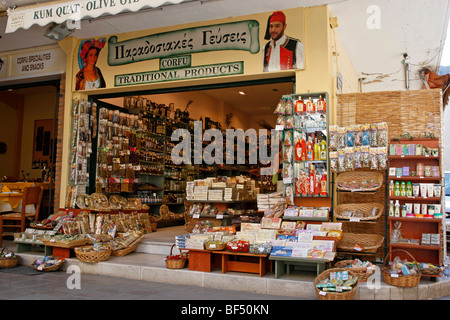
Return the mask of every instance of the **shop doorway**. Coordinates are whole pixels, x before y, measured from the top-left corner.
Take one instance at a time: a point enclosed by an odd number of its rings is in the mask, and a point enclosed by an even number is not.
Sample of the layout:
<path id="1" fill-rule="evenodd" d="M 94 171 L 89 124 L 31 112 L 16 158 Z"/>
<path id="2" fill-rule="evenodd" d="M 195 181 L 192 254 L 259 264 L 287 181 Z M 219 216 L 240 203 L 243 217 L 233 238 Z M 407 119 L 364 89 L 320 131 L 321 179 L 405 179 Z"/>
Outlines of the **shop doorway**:
<path id="1" fill-rule="evenodd" d="M 161 90 L 121 93 L 90 97 L 90 101 L 97 104 L 98 126 L 101 127 L 102 107 L 110 113 L 108 118 L 114 122 L 114 115 L 133 114 L 144 118 L 150 123 L 151 131 L 137 147 L 142 149 L 141 170 L 144 166 L 148 172 L 140 175 L 138 184 L 133 184 L 133 188 L 125 188 L 133 192 L 121 193 L 125 197 L 138 197 L 150 205 L 150 213 L 158 215 L 162 204 L 167 204 L 171 212 L 183 213 L 185 209 L 186 181 L 196 178 L 227 176 L 250 175 L 255 165 L 238 165 L 200 166 L 193 167 L 172 165 L 169 150 L 175 146 L 170 140 L 170 134 L 177 128 L 186 128 L 192 130 L 193 121 L 202 121 L 203 130 L 214 128 L 221 129 L 241 129 L 245 131 L 249 129 L 268 129 L 275 129 L 277 117 L 274 111 L 282 96 L 295 93 L 295 77 L 281 78 L 187 87 L 174 87 Z M 90 187 L 89 194 L 101 191 L 108 193 L 110 172 L 104 173 L 107 167 L 112 168 L 114 164 L 99 163 L 98 151 L 108 143 L 115 144 L 107 139 L 114 137 L 109 131 L 104 141 L 99 131 L 98 138 L 93 143 L 93 155 L 90 160 Z M 121 177 L 123 182 L 127 177 Z M 103 170 L 98 169 L 103 165 Z"/>
<path id="2" fill-rule="evenodd" d="M 0 180 L 4 183 L 42 183 L 45 190 L 39 218 L 43 219 L 52 213 L 55 186 L 54 185 L 54 170 L 56 155 L 56 137 L 60 82 L 58 79 L 44 82 L 0 86 L 0 112 L 1 116 L 0 135 L 0 143 L 2 147 L 0 158 Z"/>

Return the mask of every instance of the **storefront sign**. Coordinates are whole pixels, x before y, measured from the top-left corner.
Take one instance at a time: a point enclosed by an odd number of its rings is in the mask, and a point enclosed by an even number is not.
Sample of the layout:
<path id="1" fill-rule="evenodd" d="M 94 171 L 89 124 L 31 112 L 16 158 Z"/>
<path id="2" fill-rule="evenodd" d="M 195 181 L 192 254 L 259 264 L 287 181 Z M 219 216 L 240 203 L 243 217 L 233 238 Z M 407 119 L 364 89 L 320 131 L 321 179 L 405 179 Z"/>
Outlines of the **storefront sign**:
<path id="1" fill-rule="evenodd" d="M 244 50 L 249 51 L 254 54 L 258 53 L 260 48 L 259 41 L 259 23 L 255 20 L 246 20 L 239 22 L 206 26 L 180 30 L 131 39 L 119 42 L 116 36 L 111 36 L 108 41 L 108 65 L 114 66 L 160 58 L 202 52 L 225 50 Z"/>
<path id="2" fill-rule="evenodd" d="M 230 75 L 243 74 L 243 61 L 235 62 L 211 65 L 200 66 L 176 69 L 153 71 L 129 74 L 117 75 L 115 77 L 115 86 L 124 86 L 160 82 L 167 81 L 182 80 L 200 78 L 219 76 L 225 76 Z"/>
<path id="3" fill-rule="evenodd" d="M 115 15 L 125 10 L 135 12 L 143 8 L 148 7 L 156 8 L 164 4 L 178 4 L 186 0 L 77 0 L 73 1 L 63 2 L 60 1 L 48 2 L 44 5 L 38 7 L 34 6 L 29 8 L 26 7 L 13 10 L 8 13 L 8 17 L 6 33 L 10 33 L 15 31 L 20 28 L 28 29 L 35 24 L 43 26 L 53 22 L 58 24 L 69 20 L 78 21 L 87 16 L 91 18 L 95 18 L 105 14 Z"/>
<path id="4" fill-rule="evenodd" d="M 12 56 L 12 65 L 11 76 L 22 76 L 37 73 L 43 73 L 48 72 L 53 70 L 59 66 L 63 67 L 65 58 L 64 54 L 62 50 L 56 49 L 52 49 L 48 50 L 34 52 L 30 52 L 19 54 Z"/>
<path id="5" fill-rule="evenodd" d="M 187 55 L 183 56 L 165 58 L 161 58 L 160 61 L 160 70 L 171 69 L 177 68 L 190 67 L 191 65 L 191 57 L 190 55 Z"/>

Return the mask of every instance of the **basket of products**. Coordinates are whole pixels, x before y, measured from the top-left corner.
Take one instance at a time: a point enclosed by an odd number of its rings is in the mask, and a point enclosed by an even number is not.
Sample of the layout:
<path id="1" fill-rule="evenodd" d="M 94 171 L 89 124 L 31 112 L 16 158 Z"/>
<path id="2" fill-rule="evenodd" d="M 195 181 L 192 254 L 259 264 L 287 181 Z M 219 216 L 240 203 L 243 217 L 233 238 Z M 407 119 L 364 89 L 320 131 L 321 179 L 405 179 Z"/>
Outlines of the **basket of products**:
<path id="1" fill-rule="evenodd" d="M 170 251 L 170 255 L 165 258 L 166 268 L 171 269 L 182 269 L 186 266 L 188 259 L 188 254 L 183 252 L 179 247 L 180 254 L 178 255 L 173 255 L 173 248 L 174 248 L 176 244 L 173 244 Z"/>
<path id="2" fill-rule="evenodd" d="M 217 241 L 219 240 L 215 241 L 209 241 L 205 243 L 205 249 L 207 250 L 216 251 L 220 251 L 225 249 L 226 247 L 226 243 L 221 241 Z"/>
<path id="3" fill-rule="evenodd" d="M 380 172 L 366 171 L 349 171 L 347 172 L 343 172 L 338 175 L 336 179 L 336 185 L 339 190 L 354 192 L 369 191 L 375 191 L 379 189 L 383 184 L 384 179 L 382 174 Z"/>
<path id="4" fill-rule="evenodd" d="M 419 269 L 422 275 L 424 276 L 428 275 L 429 276 L 435 276 L 440 275 L 443 270 L 443 267 L 437 266 L 433 264 L 429 263 L 420 263 L 419 265 Z"/>
<path id="5" fill-rule="evenodd" d="M 110 246 L 105 244 L 96 243 L 93 245 L 78 247 L 77 246 L 74 250 L 77 258 L 82 262 L 95 263 L 108 260 L 111 254 L 111 250 Z"/>
<path id="6" fill-rule="evenodd" d="M 396 249 L 389 252 L 386 256 L 384 261 L 384 265 L 381 270 L 383 276 L 384 282 L 390 285 L 398 287 L 414 287 L 418 286 L 421 278 L 421 272 L 419 266 L 412 255 L 408 252 L 400 249 Z M 402 252 L 407 254 L 413 261 L 402 260 L 397 256 L 387 265 L 390 258 L 394 252 Z"/>
<path id="7" fill-rule="evenodd" d="M 232 241 L 228 241 L 226 245 L 228 251 L 232 252 L 241 253 L 245 253 L 249 251 L 249 243 L 248 241 L 240 240 L 230 240 Z"/>
<path id="8" fill-rule="evenodd" d="M 352 271 L 348 269 L 342 268 L 332 268 L 327 270 L 326 270 L 317 276 L 314 282 L 314 286 L 317 296 L 319 300 L 352 300 L 358 287 L 358 283 L 359 279 L 357 275 Z"/>
<path id="9" fill-rule="evenodd" d="M 12 268 L 17 266 L 18 262 L 20 257 L 16 255 L 8 249 L 7 248 L 3 248 L 0 254 L 0 268 Z"/>
<path id="10" fill-rule="evenodd" d="M 349 269 L 358 276 L 358 281 L 361 282 L 366 282 L 371 275 L 374 274 L 376 268 L 371 262 L 367 261 L 362 262 L 362 261 L 358 259 L 353 259 L 355 260 L 343 260 L 338 262 L 333 266 L 336 268 L 342 268 Z"/>
<path id="11" fill-rule="evenodd" d="M 71 248 L 79 246 L 83 246 L 89 242 L 89 238 L 88 240 L 84 235 L 75 234 L 77 235 L 60 234 L 62 235 L 54 235 L 44 236 L 39 239 L 44 245 L 65 248 Z"/>
<path id="12" fill-rule="evenodd" d="M 142 233 L 140 232 L 135 232 L 131 233 L 126 236 L 121 236 L 114 239 L 110 242 L 111 248 L 111 255 L 116 256 L 124 256 L 134 251 L 137 247 L 139 242 L 143 237 Z"/>
<path id="13" fill-rule="evenodd" d="M 376 253 L 380 247 L 383 243 L 384 239 L 381 235 L 373 234 L 360 234 L 343 232 L 342 238 L 337 244 L 337 249 L 341 251 L 353 252 L 366 253 Z"/>
<path id="14" fill-rule="evenodd" d="M 362 221 L 376 220 L 381 217 L 384 211 L 384 205 L 377 203 L 356 203 L 352 204 L 341 204 L 336 207 L 334 211 L 334 216 L 338 219 L 346 220 L 355 219 Z"/>
<path id="15" fill-rule="evenodd" d="M 249 253 L 259 255 L 265 255 L 270 254 L 272 250 L 272 246 L 270 242 L 265 242 L 267 243 L 258 243 L 250 244 L 249 249 Z"/>
<path id="16" fill-rule="evenodd" d="M 42 258 L 39 258 L 32 263 L 31 266 L 34 269 L 38 271 L 42 271 L 46 272 L 57 271 L 62 265 L 64 261 L 64 258 L 48 257 L 46 256 Z"/>

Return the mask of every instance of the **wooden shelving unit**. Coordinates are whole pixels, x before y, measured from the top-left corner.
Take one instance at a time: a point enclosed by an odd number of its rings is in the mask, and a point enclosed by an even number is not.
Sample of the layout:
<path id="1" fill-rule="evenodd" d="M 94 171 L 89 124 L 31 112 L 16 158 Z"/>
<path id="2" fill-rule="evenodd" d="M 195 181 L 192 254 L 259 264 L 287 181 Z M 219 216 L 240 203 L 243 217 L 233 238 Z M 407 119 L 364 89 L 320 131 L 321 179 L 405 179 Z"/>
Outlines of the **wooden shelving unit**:
<path id="1" fill-rule="evenodd" d="M 441 213 L 445 210 L 442 207 L 442 188 L 439 196 L 434 195 L 432 196 L 420 194 L 401 194 L 389 192 L 387 201 L 389 212 L 390 201 L 399 202 L 400 207 L 410 203 L 414 206 L 414 204 L 420 204 L 420 213 L 413 209 L 412 212 L 408 212 L 408 217 L 404 216 L 400 210 L 399 216 L 389 214 L 388 220 L 389 224 L 389 232 L 391 239 L 389 246 L 390 250 L 401 249 L 408 251 L 418 262 L 429 263 L 436 265 L 441 265 L 442 261 L 443 236 L 442 225 L 443 219 L 429 214 L 429 211 L 424 218 L 422 208 L 422 204 L 426 205 L 427 209 L 432 208 L 434 204 L 441 206 Z M 389 162 L 390 173 L 394 172 L 391 168 L 406 168 L 407 176 L 399 176 L 390 174 L 388 178 L 388 185 L 392 182 L 411 182 L 411 184 L 419 184 L 423 183 L 441 185 L 442 179 L 442 170 L 440 154 L 441 150 L 439 140 L 429 138 L 419 139 L 416 138 L 412 139 L 402 139 L 390 141 Z M 422 243 L 422 235 L 429 234 L 439 235 L 439 244 Z M 420 170 L 426 166 L 438 168 L 438 174 L 428 171 L 426 174 Z M 401 233 L 399 240 L 392 239 L 392 234 L 397 225 Z M 425 149 L 428 154 L 413 154 L 413 150 L 422 151 Z M 401 252 L 397 255 L 402 259 L 411 259 L 405 254 L 403 256 Z M 432 149 L 438 150 L 439 155 L 431 154 Z M 397 154 L 400 149 L 402 150 L 402 154 Z M 421 144 L 422 148 L 416 146 Z M 419 164 L 420 172 L 417 170 Z M 402 144 L 404 148 L 399 148 Z M 416 172 L 412 176 L 411 172 Z"/>

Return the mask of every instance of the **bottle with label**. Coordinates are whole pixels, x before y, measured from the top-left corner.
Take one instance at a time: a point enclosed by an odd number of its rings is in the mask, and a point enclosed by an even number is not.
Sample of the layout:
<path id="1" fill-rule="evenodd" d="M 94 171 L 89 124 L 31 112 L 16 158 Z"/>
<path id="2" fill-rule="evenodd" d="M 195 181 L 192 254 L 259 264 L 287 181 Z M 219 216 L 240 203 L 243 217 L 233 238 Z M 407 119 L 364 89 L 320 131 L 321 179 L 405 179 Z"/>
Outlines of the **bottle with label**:
<path id="1" fill-rule="evenodd" d="M 314 150 L 312 141 L 312 137 L 308 137 L 307 150 L 306 148 L 307 156 L 307 161 L 311 161 L 314 160 Z"/>
<path id="2" fill-rule="evenodd" d="M 396 200 L 395 205 L 394 211 L 394 215 L 395 217 L 399 217 L 400 215 L 400 205 L 398 200 Z"/>
<path id="3" fill-rule="evenodd" d="M 317 111 L 320 112 L 326 112 L 326 103 L 323 98 L 321 94 L 319 97 L 318 103 L 317 101 Z"/>
<path id="4" fill-rule="evenodd" d="M 406 196 L 411 197 L 412 195 L 412 185 L 410 181 L 408 181 L 406 185 Z"/>
<path id="5" fill-rule="evenodd" d="M 313 164 L 311 164 L 310 169 L 310 174 L 309 178 L 310 182 L 310 195 L 314 195 L 315 194 L 316 182 L 315 169 Z"/>
<path id="6" fill-rule="evenodd" d="M 320 185 L 320 195 L 323 196 L 327 196 L 328 192 L 327 187 L 328 189 L 327 182 L 327 173 L 324 171 L 321 178 Z"/>
<path id="7" fill-rule="evenodd" d="M 325 141 L 325 137 L 322 137 L 322 140 L 320 144 L 320 160 L 326 161 L 327 159 L 327 142 Z"/>
<path id="8" fill-rule="evenodd" d="M 314 158 L 315 160 L 319 160 L 320 158 L 320 147 L 317 139 L 316 137 L 314 144 Z"/>
<path id="9" fill-rule="evenodd" d="M 297 161 L 301 161 L 302 157 L 302 147 L 300 141 L 300 140 L 299 138 L 295 146 L 295 160 Z"/>
<path id="10" fill-rule="evenodd" d="M 395 182 L 394 192 L 394 196 L 400 196 L 400 182 L 398 181 Z"/>
<path id="11" fill-rule="evenodd" d="M 303 134 L 302 137 L 301 146 L 302 150 L 301 159 L 302 161 L 306 161 L 307 160 L 306 145 L 305 134 Z"/>
<path id="12" fill-rule="evenodd" d="M 389 212 L 389 216 L 392 217 L 394 216 L 394 201 L 392 200 L 390 200 Z"/>
<path id="13" fill-rule="evenodd" d="M 295 108 L 295 112 L 298 113 L 304 113 L 306 111 L 306 107 L 303 101 L 302 100 L 301 96 L 298 97 L 300 98 L 296 101 Z"/>
<path id="14" fill-rule="evenodd" d="M 394 185 L 394 181 L 392 180 L 390 180 L 389 187 L 389 196 L 394 196 L 394 189 L 395 189 Z"/>
<path id="15" fill-rule="evenodd" d="M 404 197 L 405 195 L 406 197 L 406 184 L 403 180 L 401 183 L 400 192 L 400 196 Z"/>
<path id="16" fill-rule="evenodd" d="M 309 99 L 306 104 L 306 111 L 309 113 L 313 113 L 317 110 L 316 109 L 314 102 L 310 96 Z"/>

